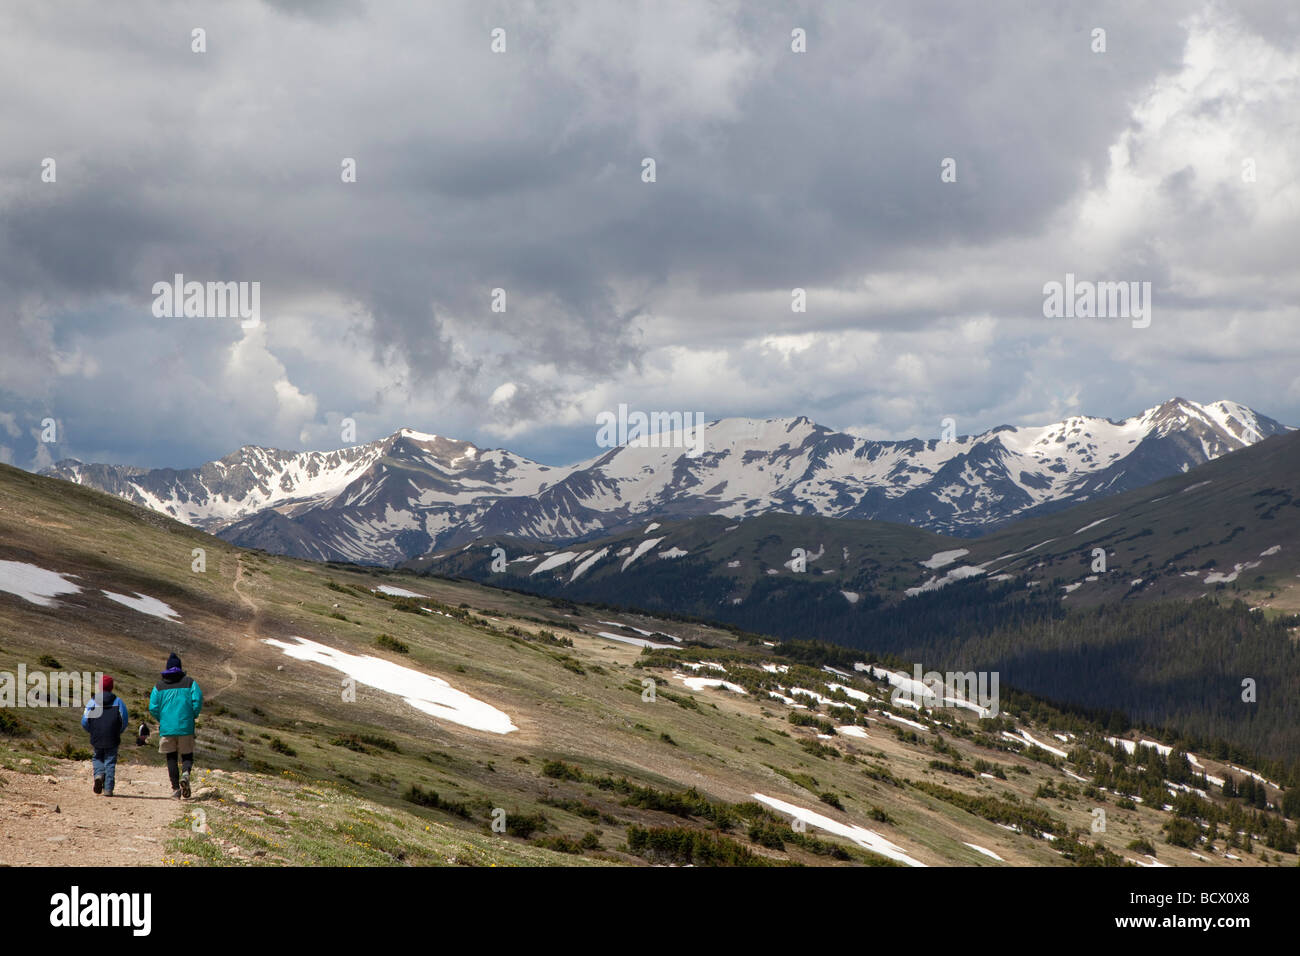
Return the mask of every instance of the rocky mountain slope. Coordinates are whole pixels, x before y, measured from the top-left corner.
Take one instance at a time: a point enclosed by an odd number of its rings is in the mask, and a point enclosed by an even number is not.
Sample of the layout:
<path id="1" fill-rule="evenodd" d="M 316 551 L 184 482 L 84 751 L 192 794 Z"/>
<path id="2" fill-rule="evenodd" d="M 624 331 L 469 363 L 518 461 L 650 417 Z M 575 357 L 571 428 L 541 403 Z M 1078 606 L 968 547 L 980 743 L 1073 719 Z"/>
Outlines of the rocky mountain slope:
<path id="1" fill-rule="evenodd" d="M 305 558 L 389 564 L 493 534 L 545 541 L 575 540 L 631 528 L 649 521 L 714 514 L 734 518 L 779 513 L 892 521 L 960 537 L 982 534 L 1013 520 L 1122 492 L 1194 467 L 1289 429 L 1233 401 L 1204 405 L 1175 398 L 1121 422 L 1081 416 L 1043 427 L 1002 427 L 952 440 L 872 441 L 833 431 L 803 418 L 766 420 L 728 419 L 706 424 L 700 436 L 677 433 L 670 447 L 621 446 L 579 464 L 551 468 L 513 454 L 405 429 L 381 440 L 329 452 L 289 452 L 250 446 L 196 469 L 150 469 L 61 461 L 46 473 L 117 495 L 242 545 Z"/>
<path id="2" fill-rule="evenodd" d="M 541 543 L 515 536 L 490 536 L 413 559 L 404 566 L 416 572 L 463 578 L 582 601 L 599 601 L 726 619 L 728 609 L 766 600 L 775 588 L 815 588 L 846 609 L 898 603 L 966 581 L 1016 584 L 1019 588 L 1044 592 L 1072 606 L 1132 598 L 1190 600 L 1230 590 L 1286 612 L 1300 611 L 1300 433 L 1289 433 L 1141 488 L 1015 522 L 979 538 L 959 538 L 886 522 L 776 514 L 747 518 L 704 517 L 652 523 L 575 543 Z"/>

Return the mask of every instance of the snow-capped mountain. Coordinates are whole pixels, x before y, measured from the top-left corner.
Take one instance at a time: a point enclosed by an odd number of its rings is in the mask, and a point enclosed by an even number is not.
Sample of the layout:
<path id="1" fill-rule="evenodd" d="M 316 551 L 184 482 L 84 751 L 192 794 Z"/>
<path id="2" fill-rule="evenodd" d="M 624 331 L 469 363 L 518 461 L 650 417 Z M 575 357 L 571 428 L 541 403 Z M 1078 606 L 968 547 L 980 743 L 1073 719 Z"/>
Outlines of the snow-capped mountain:
<path id="1" fill-rule="evenodd" d="M 806 419 L 726 419 L 703 426 L 702 433 L 672 447 L 621 446 L 575 466 L 549 467 L 502 450 L 484 450 L 466 442 L 404 429 L 384 439 L 331 452 L 288 452 L 250 446 L 193 470 L 143 469 L 62 461 L 46 473 L 106 491 L 210 531 L 239 544 L 309 558 L 388 564 L 491 534 L 554 541 L 604 534 L 650 519 L 715 514 L 737 517 L 773 512 L 887 520 L 957 535 L 977 535 L 1014 519 L 1136 488 L 1290 429 L 1229 400 L 1205 404 L 1175 398 L 1122 422 L 1081 416 L 1043 427 L 1004 427 L 951 440 L 873 441 L 830 430 Z"/>

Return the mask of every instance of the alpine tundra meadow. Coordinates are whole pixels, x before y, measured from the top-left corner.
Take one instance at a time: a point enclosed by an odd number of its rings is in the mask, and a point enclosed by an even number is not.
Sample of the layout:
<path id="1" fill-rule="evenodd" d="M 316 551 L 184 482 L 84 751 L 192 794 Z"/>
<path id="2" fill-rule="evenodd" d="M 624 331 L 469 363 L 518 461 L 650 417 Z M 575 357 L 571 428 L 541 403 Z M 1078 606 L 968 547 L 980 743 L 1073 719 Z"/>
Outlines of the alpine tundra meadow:
<path id="1" fill-rule="evenodd" d="M 56 1 L 0 7 L 0 913 L 18 933 L 97 945 L 138 937 L 244 945 L 270 910 L 297 941 L 343 944 L 414 922 L 442 934 L 487 926 L 535 946 L 541 925 L 583 930 L 594 899 L 623 939 L 648 928 L 756 930 L 777 919 L 811 930 L 809 903 L 866 905 L 877 933 L 945 922 L 1057 933 L 1282 929 L 1289 883 L 1268 871 L 1300 866 L 1300 12 L 1292 0 L 985 0 L 227 0 Z"/>

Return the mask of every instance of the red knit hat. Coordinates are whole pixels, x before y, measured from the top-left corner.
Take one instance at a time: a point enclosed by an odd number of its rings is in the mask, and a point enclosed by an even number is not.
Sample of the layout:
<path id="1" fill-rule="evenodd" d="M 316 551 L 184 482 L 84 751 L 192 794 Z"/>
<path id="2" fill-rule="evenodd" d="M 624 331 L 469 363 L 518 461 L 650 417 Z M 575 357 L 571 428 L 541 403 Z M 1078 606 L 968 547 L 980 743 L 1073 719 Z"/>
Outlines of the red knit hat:
<path id="1" fill-rule="evenodd" d="M 101 678 L 101 689 L 104 691 L 112 691 L 114 684 L 114 679 L 108 675 L 103 675 Z"/>

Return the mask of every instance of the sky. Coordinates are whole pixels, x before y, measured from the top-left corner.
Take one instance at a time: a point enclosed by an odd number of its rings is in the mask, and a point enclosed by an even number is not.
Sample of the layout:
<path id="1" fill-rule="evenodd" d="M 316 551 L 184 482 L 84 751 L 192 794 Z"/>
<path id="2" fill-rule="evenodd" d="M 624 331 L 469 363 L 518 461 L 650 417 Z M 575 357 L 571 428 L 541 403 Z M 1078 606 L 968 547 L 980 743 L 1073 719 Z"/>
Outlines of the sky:
<path id="1" fill-rule="evenodd" d="M 54 1 L 0 6 L 0 461 L 35 470 L 63 459 L 189 468 L 248 444 L 294 449 L 341 448 L 345 419 L 364 442 L 407 426 L 559 464 L 596 454 L 596 415 L 619 407 L 757 418 L 799 416 L 868 438 L 937 437 L 947 417 L 963 435 L 1001 424 L 1044 424 L 1077 414 L 1124 418 L 1171 397 L 1239 401 L 1288 424 L 1300 424 L 1300 7 L 1293 2 L 832 1 L 815 3 L 713 0 L 367 3 L 360 0 L 97 3 Z M 1150 283 L 1150 319 L 1045 316 L 1045 284 L 1076 280 Z M 258 324 L 234 317 L 157 315 L 155 282 L 258 282 Z"/>

